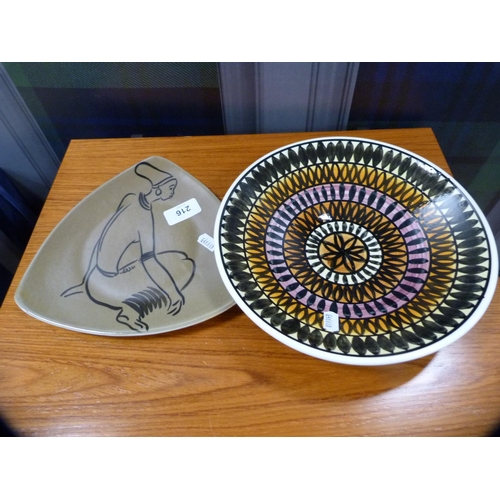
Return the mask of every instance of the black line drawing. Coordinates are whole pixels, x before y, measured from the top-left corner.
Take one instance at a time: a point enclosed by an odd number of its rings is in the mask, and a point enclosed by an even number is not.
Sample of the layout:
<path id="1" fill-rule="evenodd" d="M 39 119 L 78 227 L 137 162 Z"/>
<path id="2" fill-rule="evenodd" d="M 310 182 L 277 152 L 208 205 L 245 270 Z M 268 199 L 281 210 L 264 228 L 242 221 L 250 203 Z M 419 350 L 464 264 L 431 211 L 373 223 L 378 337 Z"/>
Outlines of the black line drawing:
<path id="1" fill-rule="evenodd" d="M 133 331 L 144 332 L 150 328 L 143 318 L 156 308 L 167 308 L 167 314 L 177 315 L 185 303 L 185 298 L 182 292 L 190 283 L 194 276 L 196 264 L 184 251 L 170 250 L 157 253 L 155 249 L 155 222 L 151 205 L 159 200 L 166 201 L 173 197 L 177 186 L 177 179 L 170 174 L 146 162 L 142 162 L 135 166 L 135 174 L 149 181 L 151 188 L 148 192 L 128 193 L 122 199 L 114 214 L 104 228 L 92 252 L 89 265 L 81 283 L 65 290 L 60 296 L 65 297 L 85 293 L 94 303 L 117 311 L 116 321 L 128 327 Z"/>

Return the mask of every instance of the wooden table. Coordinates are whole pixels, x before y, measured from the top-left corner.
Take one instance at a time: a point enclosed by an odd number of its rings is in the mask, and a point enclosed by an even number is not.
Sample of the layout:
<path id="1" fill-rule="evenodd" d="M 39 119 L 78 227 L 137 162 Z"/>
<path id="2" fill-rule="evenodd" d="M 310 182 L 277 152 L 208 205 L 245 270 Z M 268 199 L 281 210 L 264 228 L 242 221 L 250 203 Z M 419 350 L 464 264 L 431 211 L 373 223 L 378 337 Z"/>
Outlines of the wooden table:
<path id="1" fill-rule="evenodd" d="M 412 362 L 382 367 L 359 367 L 330 363 L 298 353 L 264 333 L 235 306 L 218 317 L 186 329 L 162 335 L 131 338 L 102 337 L 65 330 L 40 322 L 20 311 L 12 296 L 29 263 L 54 226 L 82 199 L 107 180 L 148 156 L 164 156 L 193 174 L 221 199 L 237 175 L 262 155 L 285 144 L 312 137 L 334 135 L 361 136 L 392 143 L 422 155 L 448 171 L 448 167 L 431 129 L 344 132 L 165 138 L 145 138 L 72 141 L 0 313 L 0 414 L 23 436 L 436 436 L 486 436 L 500 421 L 500 294 L 496 294 L 486 314 L 468 335 L 434 355 Z"/>

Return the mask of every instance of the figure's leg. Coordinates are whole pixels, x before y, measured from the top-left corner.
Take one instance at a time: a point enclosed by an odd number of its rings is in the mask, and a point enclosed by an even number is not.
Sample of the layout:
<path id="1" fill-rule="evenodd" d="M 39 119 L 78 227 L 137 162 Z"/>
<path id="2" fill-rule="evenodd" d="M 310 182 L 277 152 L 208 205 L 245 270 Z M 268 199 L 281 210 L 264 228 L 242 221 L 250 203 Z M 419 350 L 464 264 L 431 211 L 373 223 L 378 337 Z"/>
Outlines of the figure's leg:
<path id="1" fill-rule="evenodd" d="M 172 277 L 180 291 L 184 290 L 190 283 L 194 276 L 196 265 L 195 261 L 189 258 L 186 253 L 179 251 L 166 251 L 157 254 L 157 258 L 164 268 L 168 270 L 169 273 Z"/>
<path id="2" fill-rule="evenodd" d="M 96 267 L 90 274 L 86 286 L 86 290 L 90 299 L 100 305 L 117 311 L 116 321 L 127 326 L 132 330 L 142 332 L 148 330 L 148 325 L 143 318 L 154 310 L 165 307 L 168 311 L 172 304 L 168 291 L 172 286 L 171 282 L 165 283 L 158 283 L 165 291 L 160 290 L 145 271 L 140 261 L 133 261 L 120 270 L 119 274 L 112 276 L 104 276 Z M 183 252 L 175 251 L 166 251 L 158 255 L 159 261 L 168 272 L 180 291 L 186 288 L 193 278 L 196 266 L 195 262 Z"/>
<path id="3" fill-rule="evenodd" d="M 116 320 L 119 323 L 128 326 L 131 330 L 140 332 L 148 330 L 148 324 L 143 321 L 144 312 L 134 301 L 133 296 L 148 285 L 150 280 L 142 269 L 142 265 L 135 267 L 131 267 L 128 272 L 121 273 L 115 276 L 105 276 L 96 269 L 91 273 L 87 282 L 86 290 L 89 297 L 95 303 L 113 310 L 117 311 Z"/>

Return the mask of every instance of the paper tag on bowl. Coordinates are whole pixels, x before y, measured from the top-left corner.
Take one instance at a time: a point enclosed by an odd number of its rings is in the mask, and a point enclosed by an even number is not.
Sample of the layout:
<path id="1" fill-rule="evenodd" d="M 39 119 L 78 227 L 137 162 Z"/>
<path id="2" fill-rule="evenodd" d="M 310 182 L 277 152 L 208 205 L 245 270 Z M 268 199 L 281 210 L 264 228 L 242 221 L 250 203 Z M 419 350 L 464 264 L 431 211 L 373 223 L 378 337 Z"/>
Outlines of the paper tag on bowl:
<path id="1" fill-rule="evenodd" d="M 212 252 L 214 251 L 214 245 L 215 247 L 214 239 L 209 235 L 205 233 L 201 235 L 198 238 L 197 242 Z"/>
<path id="2" fill-rule="evenodd" d="M 323 322 L 323 326 L 324 330 L 331 332 L 337 332 L 340 330 L 339 319 L 339 315 L 333 312 L 326 312 L 324 313 Z"/>

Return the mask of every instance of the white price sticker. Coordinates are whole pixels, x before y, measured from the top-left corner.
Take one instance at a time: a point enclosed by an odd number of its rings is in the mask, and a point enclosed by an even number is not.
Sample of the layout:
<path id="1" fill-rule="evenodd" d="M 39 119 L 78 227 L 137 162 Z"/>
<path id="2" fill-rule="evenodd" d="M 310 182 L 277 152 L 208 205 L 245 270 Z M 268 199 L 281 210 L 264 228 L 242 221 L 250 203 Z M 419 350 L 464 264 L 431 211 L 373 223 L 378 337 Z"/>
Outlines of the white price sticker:
<path id="1" fill-rule="evenodd" d="M 206 248 L 212 252 L 214 251 L 214 239 L 209 235 L 205 233 L 201 235 L 200 235 L 197 241 L 199 243 Z"/>
<path id="2" fill-rule="evenodd" d="M 340 329 L 339 322 L 339 318 L 338 314 L 331 312 L 325 312 L 324 315 L 323 322 L 323 326 L 324 330 L 331 332 L 338 332 Z"/>
<path id="3" fill-rule="evenodd" d="M 188 219 L 201 212 L 201 208 L 199 204 L 195 198 L 189 200 L 174 207 L 163 212 L 165 218 L 168 224 L 171 226 Z"/>

